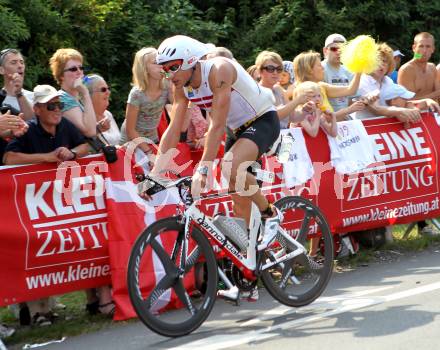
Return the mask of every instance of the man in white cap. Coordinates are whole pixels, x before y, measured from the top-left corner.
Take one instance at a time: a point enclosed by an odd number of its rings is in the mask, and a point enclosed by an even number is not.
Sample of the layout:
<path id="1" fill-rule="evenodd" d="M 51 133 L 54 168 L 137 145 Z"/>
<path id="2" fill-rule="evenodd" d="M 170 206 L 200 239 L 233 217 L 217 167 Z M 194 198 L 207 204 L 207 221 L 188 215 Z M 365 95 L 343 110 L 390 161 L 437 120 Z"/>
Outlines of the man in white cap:
<path id="1" fill-rule="evenodd" d="M 74 125 L 69 121 L 62 117 L 62 110 L 63 106 L 60 100 L 60 92 L 49 85 L 39 85 L 34 88 L 34 110 L 36 118 L 28 121 L 29 129 L 26 134 L 11 141 L 6 148 L 5 154 L 3 159 L 5 164 L 28 164 L 46 162 L 57 162 L 73 160 L 88 153 L 88 145 L 85 141 L 84 137 Z"/>
<path id="2" fill-rule="evenodd" d="M 325 59 L 321 62 L 324 69 L 324 81 L 333 85 L 337 85 L 348 86 L 354 75 L 348 71 L 341 63 L 340 58 L 341 55 L 340 46 L 347 41 L 344 36 L 340 34 L 335 33 L 328 36 L 325 41 L 325 45 L 323 49 L 323 52 Z M 348 107 L 349 103 L 349 97 L 340 97 L 338 98 L 329 98 L 329 101 L 335 112 Z"/>

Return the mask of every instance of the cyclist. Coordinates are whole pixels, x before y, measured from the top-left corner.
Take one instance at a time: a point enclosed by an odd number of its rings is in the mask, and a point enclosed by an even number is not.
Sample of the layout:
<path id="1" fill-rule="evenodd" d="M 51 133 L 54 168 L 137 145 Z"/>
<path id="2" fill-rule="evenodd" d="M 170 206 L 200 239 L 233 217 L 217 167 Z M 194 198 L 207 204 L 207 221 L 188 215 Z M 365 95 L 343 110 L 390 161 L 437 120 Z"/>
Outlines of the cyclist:
<path id="1" fill-rule="evenodd" d="M 248 164 L 255 161 L 270 148 L 279 136 L 280 128 L 278 116 L 273 103 L 273 97 L 270 91 L 258 85 L 239 63 L 224 57 L 216 57 L 206 60 L 201 59 L 210 51 L 206 45 L 190 37 L 179 35 L 164 40 L 159 47 L 156 62 L 161 65 L 165 75 L 174 84 L 174 102 L 172 107 L 170 123 L 160 142 L 158 156 L 152 173 L 158 173 L 166 167 L 164 154 L 177 145 L 188 105 L 190 101 L 211 113 L 211 121 L 207 134 L 202 158 L 193 176 L 192 195 L 197 198 L 206 183 L 226 128 L 227 136 L 225 147 L 225 155 L 222 166 L 222 172 L 229 180 L 229 190 L 238 192 L 232 195 L 234 215 L 245 219 L 248 224 L 250 217 L 251 201 L 255 202 L 262 214 L 264 225 L 263 237 L 257 249 L 263 250 L 275 237 L 282 215 L 266 198 L 258 187 L 255 177 L 241 164 Z M 244 183 L 244 188 L 236 189 L 236 183 Z M 246 191 L 251 188 L 257 190 L 246 194 L 240 192 Z M 231 173 L 227 175 L 225 168 Z"/>

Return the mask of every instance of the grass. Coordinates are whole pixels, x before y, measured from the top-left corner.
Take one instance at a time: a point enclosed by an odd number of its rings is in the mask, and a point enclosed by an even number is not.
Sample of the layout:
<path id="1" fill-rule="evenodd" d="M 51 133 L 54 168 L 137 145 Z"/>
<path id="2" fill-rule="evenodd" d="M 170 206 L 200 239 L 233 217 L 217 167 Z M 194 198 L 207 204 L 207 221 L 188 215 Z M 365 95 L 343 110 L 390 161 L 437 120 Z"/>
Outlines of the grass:
<path id="1" fill-rule="evenodd" d="M 89 332 L 93 332 L 112 325 L 112 321 L 109 317 L 102 315 L 90 316 L 85 310 L 86 299 L 84 290 L 63 295 L 59 298 L 59 302 L 67 306 L 65 310 L 56 310 L 60 317 L 51 326 L 43 327 L 19 326 L 11 310 L 7 308 L 0 308 L 0 319 L 2 323 L 15 328 L 17 332 L 12 336 L 2 341 L 8 346 L 16 344 L 27 343 L 31 344 L 45 342 L 51 340 L 61 339 L 64 336 L 73 336 Z"/>
<path id="2" fill-rule="evenodd" d="M 367 264 L 373 261 L 377 255 L 377 251 L 383 251 L 381 252 L 391 251 L 403 253 L 420 251 L 426 249 L 434 244 L 440 243 L 440 235 L 436 236 L 419 235 L 416 228 L 413 228 L 409 235 L 405 238 L 404 235 L 408 225 L 395 225 L 393 228 L 393 242 L 387 243 L 378 249 L 367 249 L 361 247 L 358 253 L 345 259 L 342 259 L 336 263 L 336 267 L 347 268 L 355 268 L 361 265 Z"/>
<path id="3" fill-rule="evenodd" d="M 3 341 L 8 346 L 27 343 L 39 343 L 62 338 L 81 334 L 111 327 L 114 323 L 106 316 L 102 315 L 90 316 L 85 310 L 86 299 L 84 291 L 79 291 L 63 295 L 59 298 L 59 302 L 67 306 L 65 310 L 55 310 L 61 316 L 52 326 L 46 327 L 21 327 L 17 325 L 17 322 L 12 312 L 7 308 L 0 308 L 0 322 L 12 327 L 16 328 L 16 333 L 12 336 Z M 440 242 L 440 237 L 431 237 L 418 235 L 415 228 L 406 239 L 402 239 L 407 225 L 398 225 L 393 227 L 393 233 L 394 241 L 383 246 L 378 250 L 385 251 L 396 251 L 401 252 L 420 251 Z M 338 261 L 336 266 L 344 268 L 355 268 L 361 265 L 367 264 L 374 260 L 377 253 L 376 249 L 366 249 L 362 248 L 357 254 L 348 258 Z"/>

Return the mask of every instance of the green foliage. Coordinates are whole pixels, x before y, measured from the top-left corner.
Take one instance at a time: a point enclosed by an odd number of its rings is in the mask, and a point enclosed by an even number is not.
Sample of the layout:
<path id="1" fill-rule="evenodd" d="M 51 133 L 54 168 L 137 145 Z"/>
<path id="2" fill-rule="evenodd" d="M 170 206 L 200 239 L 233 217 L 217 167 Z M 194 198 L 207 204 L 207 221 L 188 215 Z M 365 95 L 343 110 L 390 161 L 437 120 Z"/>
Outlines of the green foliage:
<path id="1" fill-rule="evenodd" d="M 84 0 L 0 0 L 0 24 L 1 28 L 0 47 L 19 47 L 27 59 L 26 87 L 31 88 L 38 83 L 49 83 L 55 85 L 48 66 L 49 57 L 60 47 L 74 47 L 83 54 L 90 71 L 101 74 L 113 88 L 111 110 L 120 122 L 124 117 L 125 105 L 130 87 L 132 62 L 135 52 L 145 46 L 157 47 L 164 38 L 177 34 L 189 35 L 203 41 L 230 48 L 238 60 L 245 66 L 251 65 L 260 51 L 268 49 L 277 51 L 285 59 L 291 59 L 300 52 L 311 49 L 321 52 L 326 35 L 337 31 L 349 38 L 362 34 L 369 34 L 374 38 L 395 45 L 410 58 L 413 35 L 421 31 L 429 31 L 439 40 L 440 30 L 438 15 L 440 11 L 440 2 L 397 0 L 391 2 L 383 0 L 262 0 L 254 2 L 247 0 Z"/>

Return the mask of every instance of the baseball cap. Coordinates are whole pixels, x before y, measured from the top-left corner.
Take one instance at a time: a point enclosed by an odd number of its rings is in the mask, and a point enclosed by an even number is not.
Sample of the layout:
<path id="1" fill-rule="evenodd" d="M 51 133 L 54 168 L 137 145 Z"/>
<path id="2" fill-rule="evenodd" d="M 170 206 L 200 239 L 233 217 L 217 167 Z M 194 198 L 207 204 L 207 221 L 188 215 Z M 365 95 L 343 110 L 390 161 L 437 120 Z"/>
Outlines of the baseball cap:
<path id="1" fill-rule="evenodd" d="M 415 93 L 408 90 L 404 87 L 401 85 L 393 83 L 390 82 L 390 83 L 382 93 L 383 94 L 382 96 L 385 101 L 393 99 L 399 97 L 406 99 L 410 99 L 414 97 Z"/>
<path id="2" fill-rule="evenodd" d="M 38 103 L 46 103 L 52 99 L 61 95 L 61 92 L 58 91 L 53 87 L 49 85 L 36 85 L 33 91 L 34 93 L 34 100 L 33 98 L 34 105 Z"/>
<path id="3" fill-rule="evenodd" d="M 345 37 L 342 35 L 337 33 L 333 33 L 326 38 L 324 47 L 328 47 L 330 45 L 334 43 L 344 43 L 347 41 Z"/>
<path id="4" fill-rule="evenodd" d="M 394 50 L 393 53 L 393 57 L 400 56 L 404 57 L 405 55 L 403 53 L 402 54 L 400 50 Z"/>

